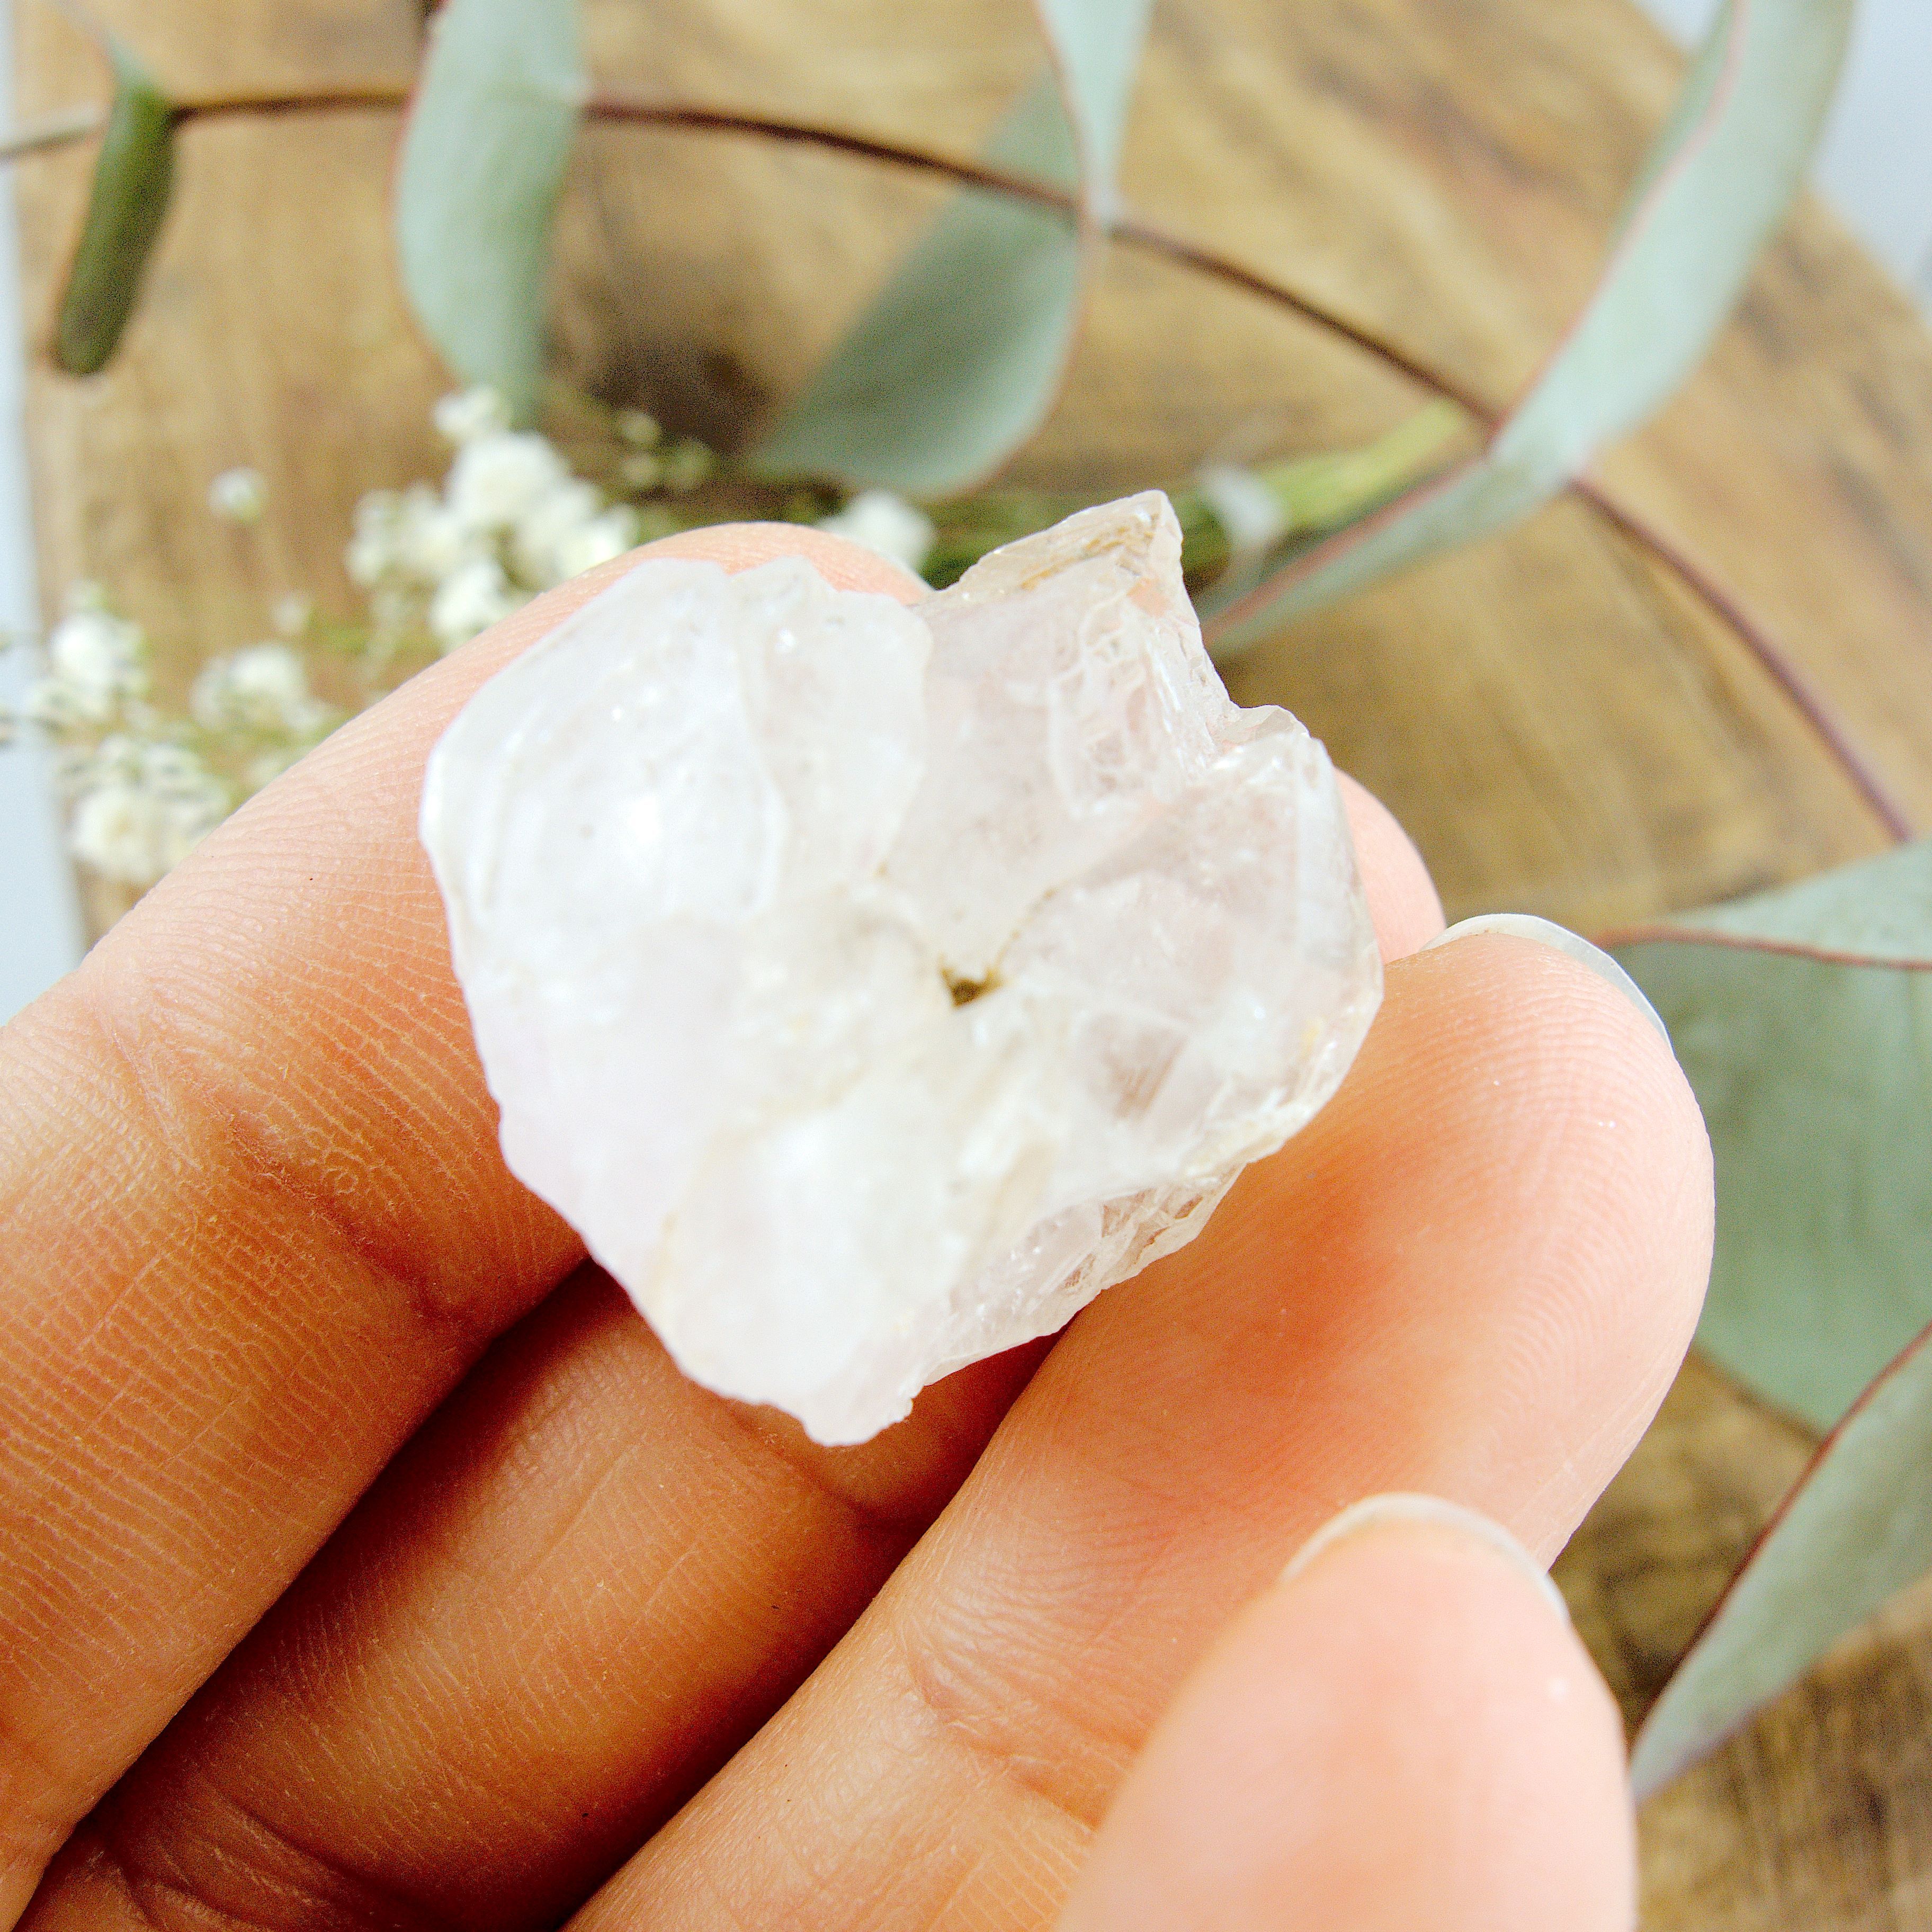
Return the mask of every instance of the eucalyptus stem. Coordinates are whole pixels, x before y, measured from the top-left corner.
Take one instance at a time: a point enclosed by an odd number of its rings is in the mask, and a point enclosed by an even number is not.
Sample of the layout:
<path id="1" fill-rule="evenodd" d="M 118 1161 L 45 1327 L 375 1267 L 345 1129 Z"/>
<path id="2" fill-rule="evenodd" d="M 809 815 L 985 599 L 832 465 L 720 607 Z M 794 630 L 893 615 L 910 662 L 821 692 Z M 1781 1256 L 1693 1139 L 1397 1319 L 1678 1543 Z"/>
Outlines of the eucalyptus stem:
<path id="1" fill-rule="evenodd" d="M 934 152 L 826 126 L 668 101 L 606 94 L 592 98 L 586 110 L 592 120 L 740 136 L 808 146 L 940 176 L 956 184 L 1012 196 L 1079 218 L 1077 197 L 1050 184 Z M 1896 840 L 1912 836 L 1910 821 L 1825 704 L 1763 628 L 1666 537 L 1586 478 L 1574 478 L 1568 488 L 1673 574 L 1733 633 L 1799 712 L 1825 748 Z M 1268 302 L 1349 342 L 1491 430 L 1505 413 L 1441 370 L 1364 326 L 1251 268 L 1125 212 L 1106 224 L 1108 238 L 1141 252 L 1160 256 Z M 176 104 L 176 124 L 243 115 L 403 109 L 408 89 L 388 86 L 322 93 L 223 95 Z M 0 136 L 0 161 L 58 150 L 96 135 L 106 124 L 106 110 L 94 106 L 62 110 Z M 1186 529 L 1192 516 L 1196 536 L 1190 570 L 1216 554 L 1213 512 L 1184 490 L 1175 500 Z M 955 537 L 940 518 L 944 564 L 965 568 L 974 537 L 963 526 Z"/>
<path id="2" fill-rule="evenodd" d="M 98 106 L 86 104 L 35 117 L 0 135 L 0 162 L 9 161 L 73 145 L 99 134 L 106 124 L 107 110 Z"/>

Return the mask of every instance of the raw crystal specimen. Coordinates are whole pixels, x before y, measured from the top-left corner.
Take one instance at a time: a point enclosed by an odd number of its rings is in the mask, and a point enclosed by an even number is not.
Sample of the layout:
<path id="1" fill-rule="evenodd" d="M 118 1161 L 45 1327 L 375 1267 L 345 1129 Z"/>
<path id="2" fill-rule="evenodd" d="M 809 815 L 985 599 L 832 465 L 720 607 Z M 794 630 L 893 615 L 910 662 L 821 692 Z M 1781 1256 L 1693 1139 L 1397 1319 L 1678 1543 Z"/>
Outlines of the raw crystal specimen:
<path id="1" fill-rule="evenodd" d="M 907 608 L 884 596 L 836 592 L 796 559 L 730 576 L 708 563 L 645 562 L 478 691 L 430 759 L 422 818 L 510 1168 L 573 1222 L 690 1376 L 724 1394 L 782 1406 L 822 1442 L 860 1441 L 904 1414 L 920 1388 L 964 1364 L 1058 1328 L 1100 1291 L 1193 1238 L 1244 1164 L 1276 1148 L 1326 1100 L 1352 1060 L 1380 998 L 1380 965 L 1332 772 L 1322 748 L 1285 712 L 1234 706 L 1206 658 L 1180 578 L 1178 526 L 1154 492 L 1089 512 L 988 556 L 954 586 Z"/>

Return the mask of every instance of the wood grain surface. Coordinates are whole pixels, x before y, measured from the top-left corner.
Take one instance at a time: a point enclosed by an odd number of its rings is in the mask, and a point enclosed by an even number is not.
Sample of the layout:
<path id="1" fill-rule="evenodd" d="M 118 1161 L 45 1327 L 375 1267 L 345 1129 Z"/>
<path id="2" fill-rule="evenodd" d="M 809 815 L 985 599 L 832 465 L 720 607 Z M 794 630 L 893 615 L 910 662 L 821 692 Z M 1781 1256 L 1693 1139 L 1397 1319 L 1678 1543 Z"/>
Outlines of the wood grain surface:
<path id="1" fill-rule="evenodd" d="M 1651 556 L 1571 497 L 1513 532 L 1282 631 L 1232 674 L 1239 698 L 1288 703 L 1403 816 L 1436 872 L 1450 910 L 1533 909 L 1589 931 L 1795 877 L 1880 848 L 1882 827 L 1739 638 Z M 1678 58 L 1623 0 L 1162 0 L 1125 164 L 1127 196 L 1145 214 L 1306 292 L 1498 404 L 1528 380 L 1585 292 L 1624 188 L 1675 84 Z M 349 609 L 339 556 L 359 494 L 435 472 L 427 409 L 445 383 L 403 311 L 385 230 L 394 116 L 368 112 L 196 126 L 184 136 L 176 206 L 122 358 L 87 382 L 36 371 L 30 428 L 44 584 L 99 577 L 155 634 L 176 690 L 202 656 L 262 634 L 275 599 L 298 587 Z M 1790 655 L 1919 826 L 1932 826 L 1932 342 L 1910 308 L 1819 209 L 1804 208 L 1771 250 L 1712 360 L 1658 422 L 1603 460 L 1603 488 L 1698 561 Z M 932 182 L 872 164 L 731 137 L 600 128 L 585 140 L 562 223 L 555 322 L 560 371 L 584 387 L 728 443 L 794 389 L 938 203 Z M 1932 1592 L 1902 1598 L 1717 1756 L 1646 1811 L 1646 1923 L 1657 1932 L 1932 1928 Z M 1285 453 L 1359 440 L 1396 421 L 1419 392 L 1377 359 L 1263 301 L 1120 248 L 1105 260 L 1063 400 L 1014 476 L 1106 492 L 1182 476 L 1205 454 Z M 599 78 L 630 89 L 800 118 L 968 154 L 1042 56 L 1022 0 L 592 0 L 592 44 Z M 1694 1360 L 1640 1452 L 1566 1553 L 1558 1570 L 1582 1628 L 1634 1720 L 1810 1444 Z M 399 82 L 416 58 L 418 0 L 94 0 L 178 92 Z M 20 171 L 30 322 L 46 314 L 83 194 L 87 156 L 70 153 Z M 96 57 L 40 0 L 20 0 L 21 108 L 34 113 L 100 93 Z M 220 524 L 204 507 L 212 476 L 244 461 L 268 476 L 274 508 L 252 531 Z"/>

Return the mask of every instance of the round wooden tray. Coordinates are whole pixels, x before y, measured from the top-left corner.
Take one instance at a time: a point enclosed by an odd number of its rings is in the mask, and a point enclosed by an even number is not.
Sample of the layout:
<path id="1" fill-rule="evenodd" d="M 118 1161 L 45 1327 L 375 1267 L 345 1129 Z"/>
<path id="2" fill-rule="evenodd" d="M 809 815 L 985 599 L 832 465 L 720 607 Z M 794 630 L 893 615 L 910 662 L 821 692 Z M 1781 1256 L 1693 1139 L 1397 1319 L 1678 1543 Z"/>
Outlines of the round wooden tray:
<path id="1" fill-rule="evenodd" d="M 1880 849 L 1886 832 L 1830 750 L 1734 627 L 1652 551 L 1572 496 L 1516 530 L 1281 632 L 1232 674 L 1239 698 L 1288 704 L 1402 816 L 1435 869 L 1450 914 L 1532 909 L 1588 931 L 1795 878 Z M 1524 383 L 1586 291 L 1623 190 L 1672 92 L 1680 62 L 1626 1 L 1172 0 L 1160 11 L 1125 166 L 1127 196 L 1148 217 L 1284 283 L 1498 404 Z M 44 584 L 101 578 L 172 651 L 168 674 L 262 632 L 274 599 L 298 586 L 348 608 L 339 556 L 356 496 L 438 470 L 427 410 L 445 383 L 410 328 L 393 279 L 384 205 L 394 117 L 367 112 L 198 125 L 185 136 L 176 206 L 122 358 L 91 382 L 37 375 L 31 424 Z M 1915 824 L 1932 824 L 1932 340 L 1900 296 L 1817 208 L 1805 207 L 1774 245 L 1712 361 L 1659 421 L 1600 464 L 1602 490 L 1694 562 L 1801 671 Z M 556 325 L 567 375 L 726 440 L 802 380 L 938 202 L 932 181 L 871 164 L 728 136 L 603 128 L 587 138 L 563 221 Z M 1932 1662 L 1932 1595 L 1904 1598 L 1726 1750 L 1648 1808 L 1646 1923 L 1654 1929 L 1932 1925 L 1932 1814 L 1924 1684 Z M 1421 393 L 1388 362 L 1276 305 L 1143 254 L 1108 255 L 1061 404 L 1015 475 L 1108 492 L 1182 476 L 1208 453 L 1285 453 L 1359 441 L 1394 422 Z M 592 0 L 596 65 L 626 86 L 969 154 L 1041 55 L 1022 0 L 823 0 L 794 8 L 716 0 Z M 1651 1436 L 1558 1568 L 1585 1630 L 1634 1718 L 1808 1448 L 1804 1436 L 1694 1361 Z M 401 82 L 421 32 L 418 0 L 208 0 L 158 11 L 136 0 L 94 1 L 181 92 Z M 73 154 L 21 172 L 30 320 L 73 236 L 87 163 Z M 23 112 L 98 94 L 93 56 L 46 9 L 22 10 Z M 260 531 L 238 532 L 201 510 L 209 477 L 242 461 L 266 473 L 275 508 Z"/>

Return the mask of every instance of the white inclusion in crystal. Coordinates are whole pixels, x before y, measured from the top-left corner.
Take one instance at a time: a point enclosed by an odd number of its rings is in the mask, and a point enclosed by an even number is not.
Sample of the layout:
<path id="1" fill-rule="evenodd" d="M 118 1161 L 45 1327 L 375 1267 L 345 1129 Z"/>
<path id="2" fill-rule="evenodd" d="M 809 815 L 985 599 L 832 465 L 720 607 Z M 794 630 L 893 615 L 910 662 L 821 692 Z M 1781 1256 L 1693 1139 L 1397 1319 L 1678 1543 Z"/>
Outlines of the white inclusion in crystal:
<path id="1" fill-rule="evenodd" d="M 1277 1148 L 1327 1100 L 1351 1062 L 1380 1000 L 1381 967 L 1336 787 L 1323 748 L 1286 712 L 1234 706 L 1208 661 L 1180 580 L 1179 528 L 1164 497 L 1154 492 L 1090 511 L 988 556 L 952 588 L 914 604 L 832 589 L 796 558 L 731 576 L 709 563 L 644 562 L 479 689 L 431 754 L 421 820 L 511 1170 L 572 1222 L 692 1378 L 724 1394 L 787 1408 L 821 1442 L 856 1442 L 892 1422 L 938 1376 L 1058 1328 L 1099 1292 L 1193 1238 L 1244 1164 Z"/>

